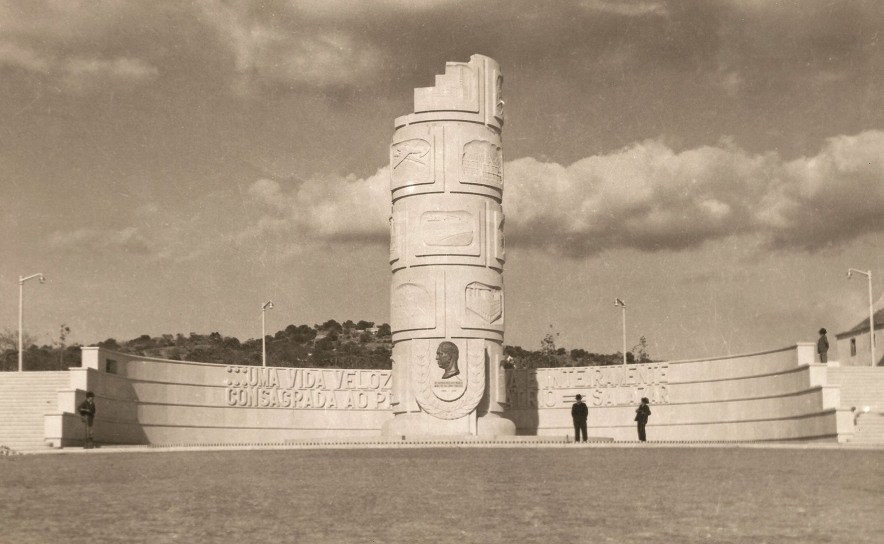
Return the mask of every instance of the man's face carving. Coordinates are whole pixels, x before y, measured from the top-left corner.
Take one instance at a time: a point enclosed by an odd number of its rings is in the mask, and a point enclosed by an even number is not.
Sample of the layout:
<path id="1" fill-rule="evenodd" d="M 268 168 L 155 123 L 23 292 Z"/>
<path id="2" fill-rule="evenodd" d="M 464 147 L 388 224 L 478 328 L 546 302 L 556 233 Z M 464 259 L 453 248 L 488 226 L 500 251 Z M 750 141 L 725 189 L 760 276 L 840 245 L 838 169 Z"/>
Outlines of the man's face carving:
<path id="1" fill-rule="evenodd" d="M 436 358 L 439 368 L 447 368 L 451 361 L 451 355 L 445 351 L 441 345 L 437 348 Z"/>
<path id="2" fill-rule="evenodd" d="M 436 354 L 436 358 L 438 366 L 445 371 L 442 378 L 447 379 L 459 374 L 458 363 L 458 359 L 459 355 L 457 346 L 451 342 L 445 341 L 438 346 Z"/>

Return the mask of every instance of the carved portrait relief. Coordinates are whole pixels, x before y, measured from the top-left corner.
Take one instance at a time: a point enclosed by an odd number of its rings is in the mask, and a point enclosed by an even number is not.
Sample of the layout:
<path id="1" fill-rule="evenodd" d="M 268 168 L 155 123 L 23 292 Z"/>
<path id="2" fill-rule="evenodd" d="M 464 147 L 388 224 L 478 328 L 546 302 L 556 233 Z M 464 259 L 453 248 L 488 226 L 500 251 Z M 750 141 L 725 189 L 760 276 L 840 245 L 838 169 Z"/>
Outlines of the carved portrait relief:
<path id="1" fill-rule="evenodd" d="M 483 395 L 485 387 L 485 356 L 484 341 L 480 339 L 472 339 L 464 341 L 445 340 L 436 345 L 435 356 L 437 364 L 431 364 L 432 346 L 429 340 L 412 340 L 413 350 L 414 371 L 411 376 L 417 402 L 427 413 L 442 419 L 455 419 L 464 416 L 474 409 Z"/>
<path id="2" fill-rule="evenodd" d="M 444 370 L 441 379 L 445 380 L 457 376 L 460 372 L 458 367 L 459 351 L 456 344 L 449 341 L 444 341 L 438 345 L 436 353 L 436 360 L 439 367 Z"/>

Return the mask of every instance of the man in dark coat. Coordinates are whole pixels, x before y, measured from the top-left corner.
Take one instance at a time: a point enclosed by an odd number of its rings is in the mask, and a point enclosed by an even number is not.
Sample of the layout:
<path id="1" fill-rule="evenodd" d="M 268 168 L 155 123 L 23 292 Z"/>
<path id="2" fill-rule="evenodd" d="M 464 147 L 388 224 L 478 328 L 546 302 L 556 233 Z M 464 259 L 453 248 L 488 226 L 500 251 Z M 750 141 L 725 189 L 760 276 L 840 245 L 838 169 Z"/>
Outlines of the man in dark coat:
<path id="1" fill-rule="evenodd" d="M 85 426 L 85 443 L 84 447 L 88 449 L 94 447 L 93 438 L 93 425 L 96 408 L 94 401 L 94 394 L 90 390 L 86 394 L 86 398 L 78 407 L 78 413 Z"/>
<path id="2" fill-rule="evenodd" d="M 635 421 L 637 422 L 638 434 L 639 439 L 642 443 L 646 441 L 646 435 L 645 428 L 648 418 L 651 414 L 651 411 L 649 407 L 649 398 L 643 397 L 639 406 L 636 411 Z"/>
<path id="3" fill-rule="evenodd" d="M 819 331 L 820 337 L 817 344 L 817 350 L 819 357 L 821 363 L 827 363 L 827 352 L 829 348 L 829 343 L 826 334 L 827 332 L 825 328 L 821 328 Z"/>
<path id="4" fill-rule="evenodd" d="M 588 407 L 582 400 L 582 395 L 578 394 L 575 397 L 576 401 L 572 406 L 571 414 L 573 421 L 575 433 L 575 442 L 580 442 L 581 432 L 582 434 L 582 440 L 585 444 L 587 441 L 587 429 Z"/>

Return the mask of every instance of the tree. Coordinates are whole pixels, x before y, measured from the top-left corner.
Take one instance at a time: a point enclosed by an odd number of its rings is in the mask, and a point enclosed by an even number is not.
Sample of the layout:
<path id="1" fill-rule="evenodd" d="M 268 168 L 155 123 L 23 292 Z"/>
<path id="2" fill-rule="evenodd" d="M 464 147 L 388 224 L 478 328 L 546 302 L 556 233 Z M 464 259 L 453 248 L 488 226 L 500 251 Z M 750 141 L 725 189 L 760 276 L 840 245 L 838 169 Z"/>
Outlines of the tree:
<path id="1" fill-rule="evenodd" d="M 559 336 L 559 333 L 554 332 L 552 325 L 550 323 L 550 331 L 546 334 L 541 342 L 541 352 L 544 363 L 546 367 L 550 368 L 557 365 L 556 353 L 557 351 L 554 338 Z"/>
<path id="2" fill-rule="evenodd" d="M 119 350 L 121 346 L 118 344 L 116 340 L 112 338 L 109 338 L 103 342 L 98 342 L 98 347 L 114 350 Z"/>
<path id="3" fill-rule="evenodd" d="M 59 339 L 56 343 L 59 348 L 59 363 L 62 367 L 64 364 L 64 358 L 66 345 L 65 341 L 67 336 L 71 331 L 69 327 L 65 324 L 61 324 L 59 331 Z"/>
<path id="4" fill-rule="evenodd" d="M 627 360 L 631 354 L 635 362 L 643 364 L 643 363 L 653 362 L 648 353 L 646 336 L 641 336 L 638 344 L 633 347 L 630 353 L 627 354 Z"/>
<path id="5" fill-rule="evenodd" d="M 18 351 L 18 330 L 12 331 L 8 329 L 4 329 L 2 333 L 0 333 L 0 352 L 11 350 Z M 22 341 L 23 349 L 27 349 L 27 347 L 36 343 L 36 338 L 26 332 L 22 334 Z"/>
<path id="6" fill-rule="evenodd" d="M 380 337 L 390 337 L 392 333 L 391 332 L 391 328 L 389 324 L 385 323 L 383 323 L 383 324 L 379 326 L 377 336 Z"/>
<path id="7" fill-rule="evenodd" d="M 374 322 L 369 322 L 364 320 L 361 320 L 356 324 L 355 328 L 358 330 L 365 330 L 374 327 Z"/>
<path id="8" fill-rule="evenodd" d="M 343 328 L 338 322 L 333 319 L 327 321 L 320 326 L 317 327 L 321 330 L 325 330 L 331 332 L 333 331 L 339 333 L 343 332 Z"/>

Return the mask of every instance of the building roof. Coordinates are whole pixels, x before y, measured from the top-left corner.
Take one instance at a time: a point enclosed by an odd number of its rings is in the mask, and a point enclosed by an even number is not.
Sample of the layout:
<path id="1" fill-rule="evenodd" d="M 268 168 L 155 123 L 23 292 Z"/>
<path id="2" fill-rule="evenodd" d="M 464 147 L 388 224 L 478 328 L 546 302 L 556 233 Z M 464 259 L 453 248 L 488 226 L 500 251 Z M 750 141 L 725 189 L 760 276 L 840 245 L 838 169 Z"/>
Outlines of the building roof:
<path id="1" fill-rule="evenodd" d="M 868 317 L 850 329 L 846 331 L 836 334 L 836 338 L 841 338 L 849 336 L 854 336 L 861 333 L 868 332 L 869 326 L 869 318 Z M 883 308 L 876 311 L 874 315 L 875 331 L 884 328 L 884 308 Z"/>

